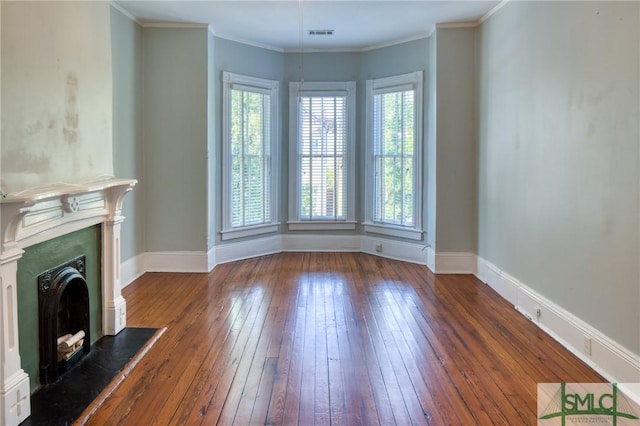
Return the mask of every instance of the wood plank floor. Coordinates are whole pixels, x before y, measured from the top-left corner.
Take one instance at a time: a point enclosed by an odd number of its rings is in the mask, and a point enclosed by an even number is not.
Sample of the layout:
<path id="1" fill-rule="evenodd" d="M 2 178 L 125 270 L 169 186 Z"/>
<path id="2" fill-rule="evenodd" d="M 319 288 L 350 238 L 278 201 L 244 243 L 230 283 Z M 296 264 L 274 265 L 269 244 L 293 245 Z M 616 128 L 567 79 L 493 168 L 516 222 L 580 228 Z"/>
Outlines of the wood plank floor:
<path id="1" fill-rule="evenodd" d="M 411 424 L 456 425 L 536 425 L 536 383 L 541 382 L 596 382 L 604 380 L 520 314 L 511 305 L 473 276 L 459 275 L 434 276 L 425 267 L 362 254 L 350 253 L 285 253 L 220 265 L 210 274 L 147 273 L 125 289 L 129 326 L 168 328 L 134 370 L 86 423 L 92 425 L 251 425 L 329 425 L 407 425 Z"/>

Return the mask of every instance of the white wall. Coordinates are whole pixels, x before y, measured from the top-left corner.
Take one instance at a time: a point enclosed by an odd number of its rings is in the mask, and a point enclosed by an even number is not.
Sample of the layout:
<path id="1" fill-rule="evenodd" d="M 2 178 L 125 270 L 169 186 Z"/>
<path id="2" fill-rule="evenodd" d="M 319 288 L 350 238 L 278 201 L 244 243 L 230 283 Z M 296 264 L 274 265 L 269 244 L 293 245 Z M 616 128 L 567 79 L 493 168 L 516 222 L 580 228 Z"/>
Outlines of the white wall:
<path id="1" fill-rule="evenodd" d="M 2 98 L 1 188 L 4 193 L 15 192 L 29 188 L 58 182 L 81 183 L 113 174 L 112 145 L 112 95 L 109 2 L 4 2 L 0 3 L 2 10 L 2 70 L 1 74 Z"/>
<path id="2" fill-rule="evenodd" d="M 487 20 L 479 29 L 479 173 L 478 254 L 482 257 L 633 352 L 640 355 L 640 199 L 639 102 L 640 2 L 510 2 Z"/>

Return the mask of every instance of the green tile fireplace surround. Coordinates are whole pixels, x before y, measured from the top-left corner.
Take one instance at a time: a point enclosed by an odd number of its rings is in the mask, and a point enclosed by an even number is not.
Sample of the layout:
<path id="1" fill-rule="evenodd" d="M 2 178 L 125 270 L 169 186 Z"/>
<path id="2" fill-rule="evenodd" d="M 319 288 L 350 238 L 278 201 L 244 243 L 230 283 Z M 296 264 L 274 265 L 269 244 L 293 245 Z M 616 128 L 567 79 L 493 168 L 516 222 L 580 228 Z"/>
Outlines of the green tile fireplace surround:
<path id="1" fill-rule="evenodd" d="M 41 273 L 62 264 L 75 257 L 82 255 L 86 256 L 86 280 L 89 292 L 90 314 L 90 328 L 91 344 L 102 337 L 102 315 L 101 276 L 101 225 L 95 225 L 25 248 L 24 256 L 18 261 L 17 282 L 19 344 L 22 367 L 29 375 L 31 392 L 35 391 L 39 385 L 38 310 L 37 276 Z"/>

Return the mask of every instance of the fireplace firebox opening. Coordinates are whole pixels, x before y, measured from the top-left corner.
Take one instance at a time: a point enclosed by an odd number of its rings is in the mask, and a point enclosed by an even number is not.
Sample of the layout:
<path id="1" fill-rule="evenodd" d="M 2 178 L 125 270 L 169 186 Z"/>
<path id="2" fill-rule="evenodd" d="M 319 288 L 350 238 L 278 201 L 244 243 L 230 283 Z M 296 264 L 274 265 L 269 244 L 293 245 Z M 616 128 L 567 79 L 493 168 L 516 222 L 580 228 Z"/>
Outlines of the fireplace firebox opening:
<path id="1" fill-rule="evenodd" d="M 89 295 L 85 272 L 85 256 L 80 256 L 42 273 L 38 277 L 39 324 L 40 384 L 44 385 L 55 382 L 61 374 L 65 372 L 85 355 L 90 352 L 90 332 Z"/>

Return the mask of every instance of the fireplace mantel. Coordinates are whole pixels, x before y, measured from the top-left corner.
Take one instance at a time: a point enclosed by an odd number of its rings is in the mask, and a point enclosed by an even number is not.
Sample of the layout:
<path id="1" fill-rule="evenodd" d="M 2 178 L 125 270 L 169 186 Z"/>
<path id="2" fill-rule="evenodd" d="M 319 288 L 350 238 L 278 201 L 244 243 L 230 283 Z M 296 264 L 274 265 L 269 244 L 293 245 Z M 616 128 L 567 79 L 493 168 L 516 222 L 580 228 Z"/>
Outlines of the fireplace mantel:
<path id="1" fill-rule="evenodd" d="M 0 317 L 0 425 L 17 425 L 30 415 L 30 396 L 29 377 L 21 367 L 19 349 L 17 309 L 17 265 L 26 247 L 93 225 L 102 224 L 102 303 L 103 331 L 104 335 L 115 335 L 126 326 L 126 303 L 121 294 L 120 275 L 120 228 L 123 220 L 122 207 L 124 197 L 138 182 L 132 179 L 107 179 L 83 184 L 59 184 L 6 194 L 0 200 L 1 243 L 0 256 L 0 304 L 2 308 Z"/>

